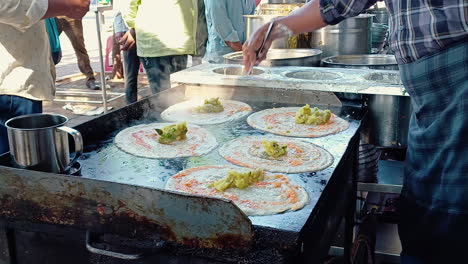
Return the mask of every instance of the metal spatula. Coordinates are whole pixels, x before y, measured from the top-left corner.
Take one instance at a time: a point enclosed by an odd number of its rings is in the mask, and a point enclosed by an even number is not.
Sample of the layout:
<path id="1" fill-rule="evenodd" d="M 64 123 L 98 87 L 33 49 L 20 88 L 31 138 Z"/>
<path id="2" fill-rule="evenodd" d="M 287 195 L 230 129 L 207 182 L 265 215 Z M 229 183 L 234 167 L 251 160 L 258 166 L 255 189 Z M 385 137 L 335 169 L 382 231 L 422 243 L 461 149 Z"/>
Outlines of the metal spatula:
<path id="1" fill-rule="evenodd" d="M 268 28 L 264 38 L 260 47 L 257 51 L 256 54 L 256 58 L 258 59 L 260 54 L 262 51 L 269 36 L 271 32 L 272 28 L 274 24 L 273 22 L 270 22 L 270 24 Z M 250 75 L 253 69 L 253 65 L 252 65 L 249 70 L 249 71 L 245 74 Z"/>

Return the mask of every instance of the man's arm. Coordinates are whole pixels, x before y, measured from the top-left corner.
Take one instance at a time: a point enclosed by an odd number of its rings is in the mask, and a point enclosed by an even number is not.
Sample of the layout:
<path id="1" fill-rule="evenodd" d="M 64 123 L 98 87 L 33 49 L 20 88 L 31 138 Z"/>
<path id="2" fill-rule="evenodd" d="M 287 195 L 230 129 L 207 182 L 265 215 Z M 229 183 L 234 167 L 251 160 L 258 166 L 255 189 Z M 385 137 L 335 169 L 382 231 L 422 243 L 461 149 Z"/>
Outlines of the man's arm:
<path id="1" fill-rule="evenodd" d="M 231 21 L 228 19 L 226 5 L 226 0 L 205 0 L 205 4 L 206 8 L 210 12 L 216 32 L 215 32 L 225 43 L 228 46 L 235 51 L 242 51 L 242 45 L 238 36 L 237 32 L 232 25 Z"/>
<path id="2" fill-rule="evenodd" d="M 64 15 L 75 18 L 81 18 L 88 11 L 89 5 L 89 0 L 2 0 L 0 7 L 0 23 L 9 25 L 19 29 L 19 30 L 23 30 L 32 26 L 42 19 L 52 17 L 59 15 Z"/>
<path id="3" fill-rule="evenodd" d="M 44 19 L 52 17 L 61 16 L 66 16 L 72 18 L 79 19 L 83 17 L 89 10 L 90 0 L 48 0 L 48 7 L 49 7 L 47 11 L 43 17 Z"/>

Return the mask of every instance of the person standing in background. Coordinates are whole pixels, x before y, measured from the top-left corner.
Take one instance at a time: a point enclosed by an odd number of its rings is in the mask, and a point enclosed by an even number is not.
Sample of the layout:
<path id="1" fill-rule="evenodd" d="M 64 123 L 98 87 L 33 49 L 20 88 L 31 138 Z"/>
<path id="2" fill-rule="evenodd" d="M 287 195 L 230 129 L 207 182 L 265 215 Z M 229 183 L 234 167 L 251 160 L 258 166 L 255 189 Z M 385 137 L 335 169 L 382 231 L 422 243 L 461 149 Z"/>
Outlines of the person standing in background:
<path id="1" fill-rule="evenodd" d="M 242 16 L 254 14 L 256 5 L 254 0 L 205 0 L 206 18 L 208 29 L 208 40 L 205 58 L 209 63 L 224 63 L 223 55 L 236 51 L 242 51 L 242 46 L 246 39 L 246 19 Z"/>
<path id="2" fill-rule="evenodd" d="M 79 68 L 81 72 L 85 75 L 86 79 L 86 85 L 88 89 L 94 90 L 98 90 L 100 87 L 96 83 L 94 72 L 91 66 L 90 61 L 85 45 L 83 34 L 83 27 L 81 19 L 77 19 L 71 18 L 64 16 L 60 16 L 56 18 L 58 29 L 60 34 L 64 31 L 71 43 L 76 54 Z"/>
<path id="3" fill-rule="evenodd" d="M 196 54 L 192 54 L 192 66 L 194 66 L 198 65 L 202 63 L 202 59 L 206 52 L 206 46 L 208 38 L 208 32 L 206 20 L 204 0 L 198 0 L 198 16 L 196 36 Z"/>
<path id="4" fill-rule="evenodd" d="M 45 24 L 42 20 L 60 15 L 64 15 L 78 19 L 84 16 L 89 8 L 89 0 L 71 0 L 67 1 L 59 0 L 2 0 L 0 7 L 0 134 L 0 154 L 9 151 L 7 132 L 5 122 L 9 119 L 17 116 L 42 112 L 42 101 L 53 99 L 55 92 L 55 72 L 52 60 L 50 46 Z"/>
<path id="5" fill-rule="evenodd" d="M 116 41 L 119 42 L 123 55 L 123 65 L 124 71 L 125 87 L 126 103 L 129 104 L 136 102 L 138 97 L 138 93 L 137 89 L 138 85 L 138 77 L 140 64 L 140 60 L 137 54 L 134 36 L 135 34 L 133 29 L 129 30 L 124 21 L 120 12 L 117 12 L 114 18 L 114 29 Z"/>
<path id="6" fill-rule="evenodd" d="M 162 1 L 146 0 L 120 0 L 119 9 L 125 22 L 130 29 L 132 37 L 136 39 L 136 44 L 137 54 L 142 62 L 144 67 L 153 93 L 157 93 L 163 90 L 170 88 L 170 74 L 187 68 L 187 55 L 196 54 L 196 27 L 198 16 L 197 0 L 166 0 Z"/>

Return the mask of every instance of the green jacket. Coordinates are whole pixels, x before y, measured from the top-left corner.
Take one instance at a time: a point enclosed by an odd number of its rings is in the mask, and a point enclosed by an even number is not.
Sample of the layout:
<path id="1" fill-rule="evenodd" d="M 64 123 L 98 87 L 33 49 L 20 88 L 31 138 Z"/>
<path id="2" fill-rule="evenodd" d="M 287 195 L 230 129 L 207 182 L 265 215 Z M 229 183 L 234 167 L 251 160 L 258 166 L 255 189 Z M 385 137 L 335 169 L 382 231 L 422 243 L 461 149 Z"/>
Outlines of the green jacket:
<path id="1" fill-rule="evenodd" d="M 119 7 L 123 18 L 129 28 L 135 28 L 137 41 L 137 54 L 141 57 L 157 57 L 175 55 L 196 54 L 196 38 L 198 14 L 198 0 L 120 0 Z"/>

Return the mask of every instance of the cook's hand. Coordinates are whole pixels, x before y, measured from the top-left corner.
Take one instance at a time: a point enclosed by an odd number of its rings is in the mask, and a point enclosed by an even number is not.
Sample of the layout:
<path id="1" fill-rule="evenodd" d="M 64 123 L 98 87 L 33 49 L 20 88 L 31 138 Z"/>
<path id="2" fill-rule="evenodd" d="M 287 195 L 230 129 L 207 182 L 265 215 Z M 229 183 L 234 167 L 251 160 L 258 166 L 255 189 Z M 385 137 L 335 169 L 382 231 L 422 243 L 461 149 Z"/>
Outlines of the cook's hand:
<path id="1" fill-rule="evenodd" d="M 242 51 L 242 46 L 241 42 L 233 42 L 225 41 L 226 45 L 230 47 L 232 50 L 237 52 L 238 51 Z"/>
<path id="2" fill-rule="evenodd" d="M 266 56 L 266 54 L 271 45 L 272 40 L 271 35 L 265 44 L 263 49 L 261 53 L 257 59 L 257 52 L 260 48 L 264 38 L 269 26 L 269 23 L 263 25 L 251 35 L 249 39 L 244 43 L 243 48 L 243 52 L 244 72 L 248 73 L 252 67 L 256 65 L 262 61 Z"/>
<path id="3" fill-rule="evenodd" d="M 132 29 L 130 29 L 124 34 L 119 43 L 119 44 L 123 45 L 121 47 L 122 50 L 130 50 L 136 47 L 136 40 L 135 31 L 132 27 Z"/>
<path id="4" fill-rule="evenodd" d="M 91 0 L 65 0 L 67 7 L 68 5 L 68 10 L 65 10 L 65 16 L 76 19 L 80 19 L 89 11 L 90 1 Z"/>

